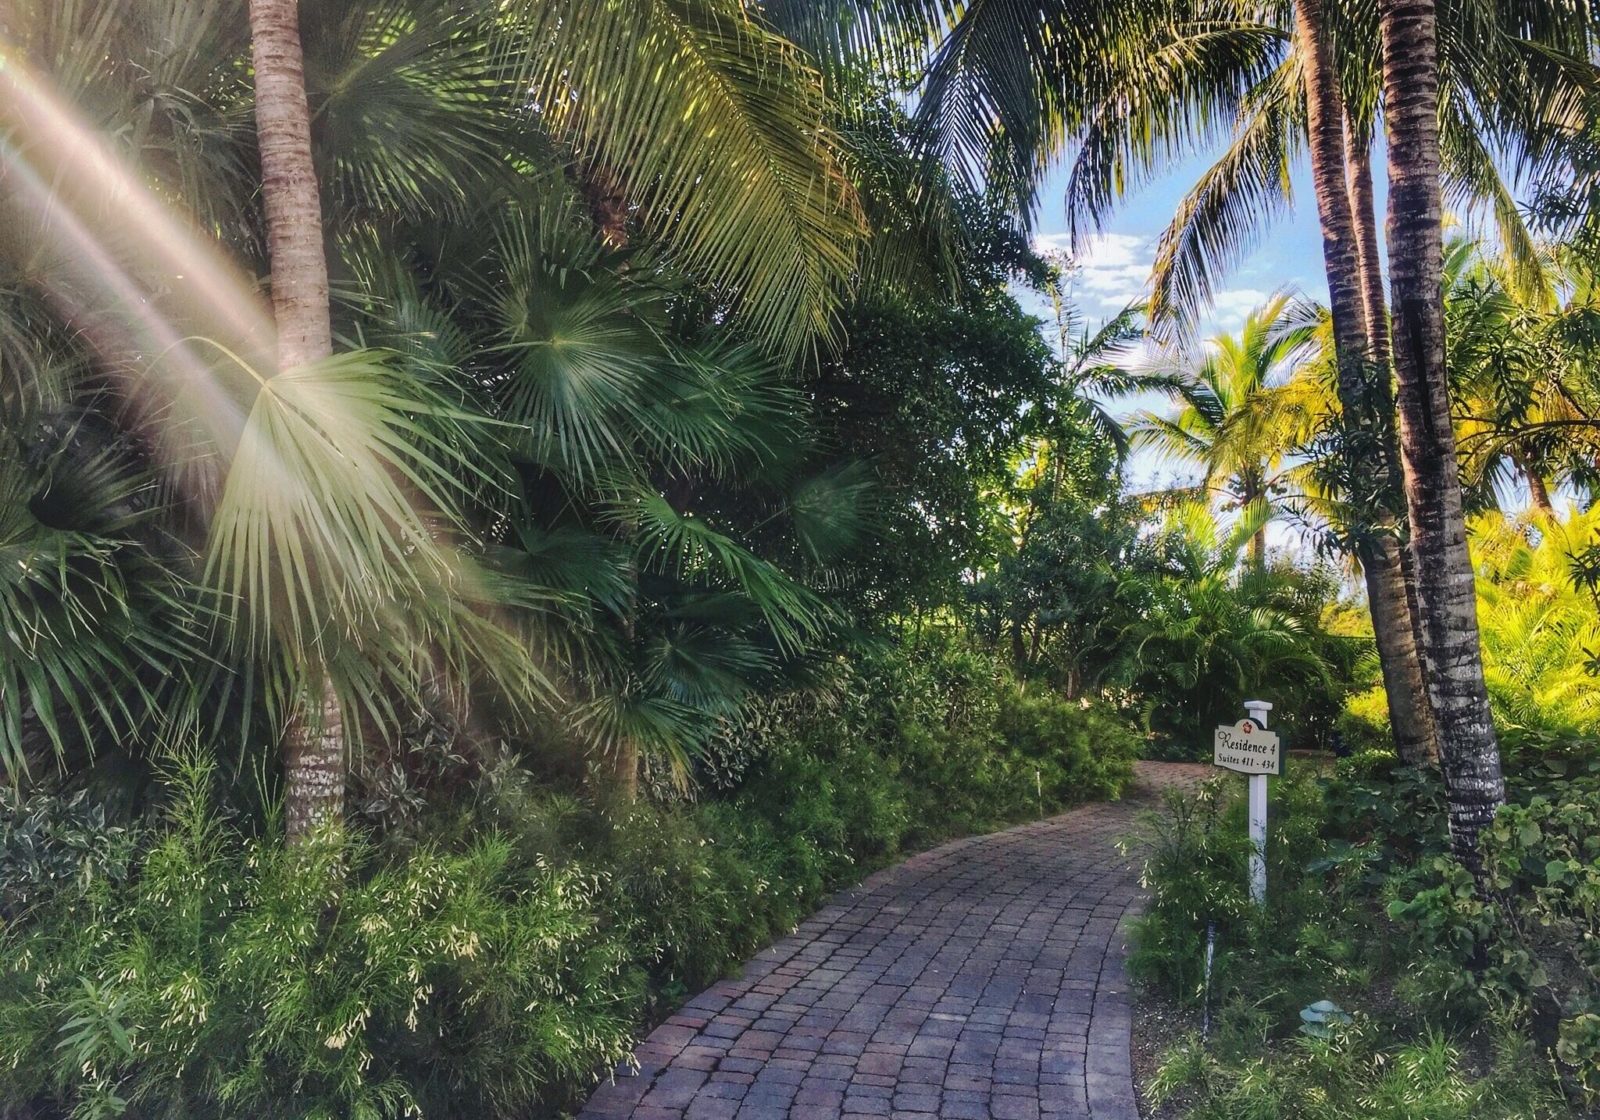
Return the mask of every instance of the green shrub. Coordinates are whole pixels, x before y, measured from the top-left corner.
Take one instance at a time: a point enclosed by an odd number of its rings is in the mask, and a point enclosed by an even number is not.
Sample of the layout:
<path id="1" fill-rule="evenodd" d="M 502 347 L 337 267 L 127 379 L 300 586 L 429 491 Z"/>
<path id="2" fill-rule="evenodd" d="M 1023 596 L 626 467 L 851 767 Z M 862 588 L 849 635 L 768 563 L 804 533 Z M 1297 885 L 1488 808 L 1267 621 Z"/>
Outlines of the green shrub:
<path id="1" fill-rule="evenodd" d="M 840 666 L 834 686 L 759 709 L 716 761 L 722 787 L 700 800 L 621 802 L 552 789 L 512 756 L 454 760 L 440 787 L 410 786 L 372 813 L 373 824 L 295 851 L 227 823 L 207 799 L 207 768 L 191 764 L 176 775 L 169 817 L 144 829 L 115 830 L 79 800 L 0 801 L 0 1000 L 0 1111 L 33 1107 L 85 1116 L 400 1116 L 412 1112 L 493 1117 L 559 1110 L 629 1049 L 633 1033 L 791 928 L 836 887 L 909 848 L 1046 812 L 1091 796 L 1115 796 L 1129 777 L 1138 739 L 1106 709 L 1025 691 L 991 658 L 936 634 L 917 646 L 879 648 Z"/>
<path id="2" fill-rule="evenodd" d="M 1592 1100 L 1600 1098 L 1600 787 L 1589 780 L 1553 780 L 1522 804 L 1506 804 L 1480 838 L 1489 896 L 1478 889 L 1467 870 L 1451 858 L 1438 856 L 1426 870 L 1421 887 L 1407 890 L 1389 904 L 1389 914 L 1408 931 L 1426 958 L 1434 989 L 1444 998 L 1482 1003 L 1479 1014 L 1491 1013 L 1530 1024 L 1537 1034 L 1556 1038 L 1555 1055 L 1578 1089 Z"/>
<path id="3" fill-rule="evenodd" d="M 0 920 L 14 923 L 34 907 L 58 896 L 65 889 L 84 890 L 100 880 L 119 882 L 125 878 L 138 843 L 138 830 L 109 823 L 104 806 L 91 803 L 83 790 L 66 797 L 43 795 L 25 796 L 14 786 L 0 787 Z"/>
<path id="4" fill-rule="evenodd" d="M 1366 752 L 1385 753 L 1392 760 L 1394 756 L 1386 693 L 1381 685 L 1348 696 L 1335 727 L 1353 755 Z"/>
<path id="5" fill-rule="evenodd" d="M 62 895 L 4 933 L 0 955 L 0 1099 L 16 1104 L 56 1102 L 75 1116 L 398 1116 L 419 1109 L 444 1115 L 517 1116 L 552 1088 L 587 1078 L 598 1062 L 621 1060 L 629 1048 L 638 977 L 621 942 L 600 929 L 594 911 L 601 883 L 582 871 L 519 864 L 505 838 L 485 835 L 457 854 L 424 847 L 385 865 L 371 842 L 352 832 L 288 850 L 275 839 L 250 839 L 226 825 L 207 804 L 205 768 L 190 764 L 179 776 L 175 807 L 125 883 L 102 879 Z"/>
<path id="6" fill-rule="evenodd" d="M 1536 1120 L 1567 1115 L 1561 1097 L 1539 1074 L 1528 1046 L 1508 1037 L 1487 1071 L 1475 1069 L 1459 1049 L 1438 1032 L 1428 1032 L 1415 1041 L 1399 1042 L 1369 1022 L 1360 1022 L 1317 1036 L 1302 1034 L 1244 1061 L 1223 1060 L 1192 1038 L 1166 1055 L 1151 1085 L 1152 1097 L 1163 1102 L 1185 1092 L 1198 1095 L 1197 1105 L 1185 1114 L 1191 1120 Z"/>
<path id="7" fill-rule="evenodd" d="M 1169 816 L 1157 822 L 1145 869 L 1154 900 L 1136 928 L 1132 962 L 1137 978 L 1182 1003 L 1198 1001 L 1207 922 L 1219 934 L 1212 986 L 1215 1034 L 1204 1047 L 1186 1043 L 1172 1054 L 1158 1081 L 1164 1092 L 1186 1094 L 1201 1119 L 1238 1116 L 1504 1118 L 1566 1115 L 1563 1090 L 1593 1100 L 1600 1078 L 1600 778 L 1600 765 L 1554 760 L 1511 781 L 1512 800 L 1482 837 L 1488 894 L 1448 852 L 1442 787 L 1437 773 L 1392 766 L 1385 775 L 1360 758 L 1345 760 L 1331 777 L 1294 775 L 1274 783 L 1267 906 L 1259 910 L 1242 898 L 1246 849 L 1240 799 L 1211 784 L 1196 798 L 1175 797 Z M 1301 1011 L 1326 998 L 1354 1014 L 1352 1027 L 1308 1031 Z"/>
<path id="8" fill-rule="evenodd" d="M 1167 790 L 1164 812 L 1153 814 L 1141 881 L 1152 891 L 1149 906 L 1135 922 L 1130 969 L 1135 978 L 1184 1003 L 1198 1004 L 1205 990 L 1205 960 L 1208 931 L 1220 932 L 1231 947 L 1233 935 L 1247 926 L 1252 916 L 1248 888 L 1249 837 L 1230 808 L 1226 778 L 1208 781 L 1195 796 Z"/>
<path id="9" fill-rule="evenodd" d="M 1132 777 L 1134 761 L 1142 745 L 1142 736 L 1103 702 L 1081 704 L 1065 700 L 1054 694 L 1018 689 L 1006 693 L 999 710 L 997 726 L 1001 739 L 1022 753 L 1025 768 L 1029 762 L 1042 774 L 1042 785 L 1051 804 L 1062 805 L 1080 801 L 1117 797 Z"/>
<path id="10" fill-rule="evenodd" d="M 1256 907 L 1248 894 L 1249 843 L 1243 782 L 1232 776 L 1215 777 L 1194 794 L 1169 791 L 1164 812 L 1149 815 L 1142 879 L 1151 892 L 1150 904 L 1135 924 L 1130 969 L 1137 980 L 1181 1003 L 1198 1006 L 1203 994 L 1207 928 L 1216 934 L 1211 986 L 1214 1007 L 1236 1004 L 1279 1028 L 1291 1023 L 1300 1006 L 1363 979 L 1355 946 L 1331 918 L 1351 870 L 1326 843 L 1320 781 L 1310 774 L 1292 772 L 1271 785 L 1267 855 L 1268 906 Z M 1316 874 L 1305 873 L 1313 862 L 1321 864 Z"/>

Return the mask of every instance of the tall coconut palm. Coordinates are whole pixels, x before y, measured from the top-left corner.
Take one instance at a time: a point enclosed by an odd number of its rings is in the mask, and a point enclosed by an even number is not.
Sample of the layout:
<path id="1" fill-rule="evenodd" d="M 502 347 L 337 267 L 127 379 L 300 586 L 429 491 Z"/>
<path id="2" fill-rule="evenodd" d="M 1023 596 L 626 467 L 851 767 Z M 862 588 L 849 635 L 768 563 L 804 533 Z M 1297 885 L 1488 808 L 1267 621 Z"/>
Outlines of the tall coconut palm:
<path id="1" fill-rule="evenodd" d="M 829 16 L 794 19 L 824 53 L 850 38 L 929 45 L 920 73 L 919 114 L 936 149 L 959 165 L 996 170 L 1023 204 L 1031 203 L 1039 173 L 1070 141 L 1080 142 L 1067 195 L 1072 226 L 1092 223 L 1130 186 L 1233 116 L 1237 123 L 1228 151 L 1181 206 L 1160 245 L 1151 304 L 1154 321 L 1190 320 L 1213 289 L 1213 276 L 1287 199 L 1288 169 L 1314 113 L 1319 205 L 1337 191 L 1356 224 L 1340 230 L 1355 254 L 1338 251 L 1328 261 L 1350 372 L 1359 360 L 1347 292 L 1358 286 L 1362 349 L 1378 372 L 1386 367 L 1388 344 L 1370 170 L 1370 138 L 1378 85 L 1376 28 L 1365 6 L 1330 4 L 1338 29 L 1320 3 L 1294 5 L 1294 31 L 1288 34 L 1256 5 L 1179 3 L 1146 5 L 947 5 L 931 0 L 901 0 L 888 4 L 856 4 L 843 38 Z M 1545 132 L 1546 105 L 1573 101 L 1586 54 L 1586 23 L 1561 5 L 1462 1 L 1458 15 L 1475 33 L 1453 37 L 1446 168 L 1461 197 L 1488 203 L 1513 258 L 1527 265 L 1532 241 L 1482 136 Z M 1341 381 L 1352 488 L 1364 497 L 1354 534 L 1368 578 L 1387 681 L 1394 685 L 1396 746 L 1414 761 L 1432 752 L 1407 555 L 1399 543 L 1398 455 L 1390 429 L 1386 373 L 1367 377 L 1374 400 L 1356 399 L 1353 375 Z M 1346 115 L 1337 88 L 1352 83 L 1359 103 Z M 795 5 L 775 3 L 781 19 Z"/>
<path id="2" fill-rule="evenodd" d="M 1351 541 L 1366 578 L 1398 750 L 1409 761 L 1422 762 L 1437 750 L 1425 693 L 1410 555 L 1403 547 L 1403 508 L 1388 375 L 1389 343 L 1370 159 L 1378 80 L 1376 65 L 1376 28 L 1363 7 L 1322 0 L 1296 0 L 1285 46 L 1268 45 L 1278 67 L 1244 97 L 1227 151 L 1202 178 L 1162 237 L 1152 280 L 1152 313 L 1158 326 L 1186 325 L 1213 289 L 1214 274 L 1254 237 L 1270 214 L 1288 203 L 1289 164 L 1303 145 L 1309 151 L 1338 351 L 1342 472 Z M 1555 5 L 1459 3 L 1451 10 L 1477 34 L 1452 37 L 1444 169 L 1458 198 L 1487 207 L 1497 221 L 1518 284 L 1527 285 L 1538 272 L 1531 238 L 1481 135 L 1533 135 L 1543 127 L 1540 114 L 1523 108 L 1557 102 L 1582 87 L 1585 26 Z M 1137 120 L 1111 111 L 1076 162 L 1072 194 L 1091 218 L 1122 188 L 1106 174 L 1137 180 L 1127 171 L 1187 140 L 1206 107 L 1199 99 L 1184 107 L 1169 98 L 1148 103 Z"/>
<path id="3" fill-rule="evenodd" d="M 1293 201 L 1290 170 L 1315 139 L 1309 136 L 1308 80 L 1316 84 L 1318 98 L 1337 97 L 1338 115 L 1325 103 L 1319 121 L 1344 130 L 1345 172 L 1371 305 L 1378 307 L 1382 281 L 1375 275 L 1377 231 L 1371 189 L 1370 154 L 1381 88 L 1375 15 L 1369 5 L 1322 0 L 1310 10 L 1294 5 L 1289 26 L 1255 22 L 1260 10 L 1247 5 L 1224 7 L 1209 28 L 1259 50 L 1259 80 L 1235 95 L 1232 120 L 1216 111 L 1223 93 L 1164 88 L 1155 78 L 1133 73 L 1130 80 L 1156 88 L 1119 90 L 1103 105 L 1072 164 L 1067 211 L 1076 231 L 1093 228 L 1122 197 L 1179 154 L 1223 140 L 1225 148 L 1185 197 L 1159 242 L 1151 286 L 1151 317 L 1160 330 L 1186 329 L 1213 293 L 1220 276 Z M 1589 81 L 1585 62 L 1591 31 L 1570 5 L 1502 0 L 1451 0 L 1451 18 L 1474 33 L 1451 35 L 1444 44 L 1449 65 L 1440 90 L 1448 111 L 1441 119 L 1443 180 L 1453 201 L 1465 208 L 1485 210 L 1493 220 L 1517 283 L 1537 285 L 1536 245 L 1498 161 L 1523 162 L 1546 156 L 1553 144 L 1545 115 L 1554 108 L 1581 99 Z M 1196 70 L 1190 83 L 1217 79 Z"/>
<path id="4" fill-rule="evenodd" d="M 1224 508 L 1259 518 L 1249 541 L 1250 561 L 1257 569 L 1265 564 L 1266 523 L 1279 512 L 1280 499 L 1292 489 L 1290 454 L 1308 438 L 1314 418 L 1304 407 L 1305 399 L 1280 392 L 1312 352 L 1316 324 L 1298 315 L 1289 296 L 1280 294 L 1250 314 L 1238 335 L 1219 334 L 1210 339 L 1197 357 L 1180 356 L 1174 381 L 1174 393 L 1183 403 L 1174 418 L 1146 412 L 1138 416 L 1131 432 L 1136 443 L 1153 448 L 1164 457 L 1202 468 L 1202 490 L 1221 499 Z"/>
<path id="5" fill-rule="evenodd" d="M 1403 541 L 1394 501 L 1397 478 L 1389 376 L 1386 310 L 1370 283 L 1378 276 L 1374 237 L 1363 236 L 1356 213 L 1371 204 L 1370 165 L 1352 160 L 1347 138 L 1362 152 L 1366 148 L 1350 134 L 1321 0 L 1294 0 L 1295 37 L 1304 89 L 1308 143 L 1328 284 L 1340 414 L 1339 447 L 1346 461 L 1345 480 L 1353 523 L 1348 528 L 1364 577 L 1395 744 L 1400 758 L 1413 765 L 1423 764 L 1438 753 L 1402 559 Z"/>
<path id="6" fill-rule="evenodd" d="M 1383 0 L 1380 6 L 1389 180 L 1388 231 L 1401 449 L 1431 696 L 1438 726 L 1453 851 L 1471 866 L 1478 868 L 1477 838 L 1505 799 L 1500 756 L 1484 678 L 1471 559 L 1468 550 L 1446 365 L 1439 105 L 1438 28 L 1434 0 Z"/>

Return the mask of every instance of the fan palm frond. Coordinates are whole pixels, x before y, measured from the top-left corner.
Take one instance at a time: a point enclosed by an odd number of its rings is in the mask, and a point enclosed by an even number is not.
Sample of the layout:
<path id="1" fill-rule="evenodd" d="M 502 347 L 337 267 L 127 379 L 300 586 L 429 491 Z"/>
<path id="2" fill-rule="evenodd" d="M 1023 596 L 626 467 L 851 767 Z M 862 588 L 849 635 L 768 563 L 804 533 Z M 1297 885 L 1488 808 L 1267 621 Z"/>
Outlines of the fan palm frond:
<path id="1" fill-rule="evenodd" d="M 111 447 L 94 445 L 71 425 L 54 436 L 38 431 L 38 440 L 26 447 L 15 426 L 0 433 L 0 713 L 0 771 L 15 781 L 28 771 L 30 757 L 43 744 L 61 761 L 71 747 L 92 754 L 98 742 L 133 740 L 148 732 L 178 700 L 190 664 L 202 657 L 195 589 L 181 577 L 178 557 L 162 556 L 147 538 L 158 514 L 155 482 Z"/>

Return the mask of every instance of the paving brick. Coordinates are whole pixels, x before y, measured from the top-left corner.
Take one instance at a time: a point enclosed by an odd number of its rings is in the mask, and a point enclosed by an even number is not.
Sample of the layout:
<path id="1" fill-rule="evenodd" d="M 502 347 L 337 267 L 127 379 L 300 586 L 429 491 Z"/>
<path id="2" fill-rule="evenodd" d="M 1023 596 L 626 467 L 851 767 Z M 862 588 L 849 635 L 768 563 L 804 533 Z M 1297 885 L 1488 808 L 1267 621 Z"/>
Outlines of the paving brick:
<path id="1" fill-rule="evenodd" d="M 1139 784 L 1122 802 L 1091 806 L 987 836 L 966 838 L 909 858 L 835 897 L 789 936 L 757 955 L 741 977 L 712 985 L 657 1028 L 635 1053 L 640 1068 L 598 1088 L 577 1120 L 1138 1120 L 1127 1049 L 1132 1005 L 1123 961 L 1125 920 L 1140 901 L 1136 876 L 1115 842 L 1132 830 L 1138 812 L 1159 803 L 1160 786 L 1198 783 L 1207 767 L 1138 763 Z"/>

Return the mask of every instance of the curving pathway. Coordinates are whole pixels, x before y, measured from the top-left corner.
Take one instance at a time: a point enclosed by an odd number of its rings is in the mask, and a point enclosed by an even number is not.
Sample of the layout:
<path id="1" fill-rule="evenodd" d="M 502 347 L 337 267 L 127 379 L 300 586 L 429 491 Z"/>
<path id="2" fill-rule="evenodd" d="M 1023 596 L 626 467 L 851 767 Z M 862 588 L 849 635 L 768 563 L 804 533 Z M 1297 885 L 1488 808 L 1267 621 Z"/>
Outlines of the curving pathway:
<path id="1" fill-rule="evenodd" d="M 1137 1120 L 1129 1052 L 1131 1008 L 1124 965 L 1124 919 L 1141 901 L 1135 872 L 1115 846 L 1164 785 L 1195 783 L 1210 767 L 1139 762 L 1137 784 L 1121 802 L 1085 806 L 1052 819 L 957 841 L 917 855 L 838 895 L 794 932 L 750 961 L 740 978 L 720 982 L 686 1004 L 638 1046 L 636 1074 L 623 1071 L 592 1095 L 579 1120 L 820 1120 L 840 1117 L 978 1120 Z"/>

